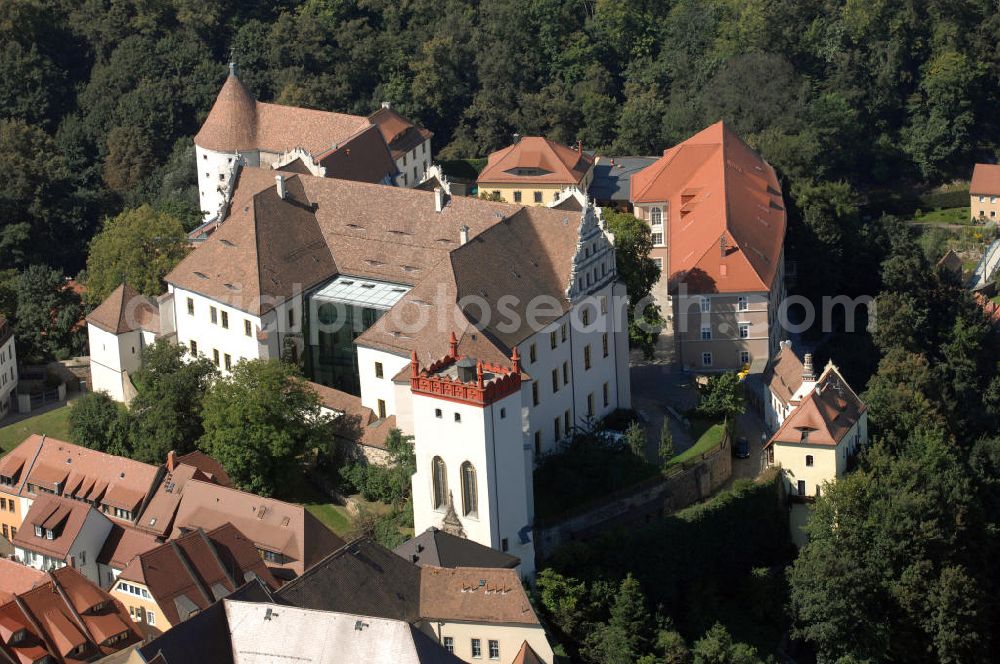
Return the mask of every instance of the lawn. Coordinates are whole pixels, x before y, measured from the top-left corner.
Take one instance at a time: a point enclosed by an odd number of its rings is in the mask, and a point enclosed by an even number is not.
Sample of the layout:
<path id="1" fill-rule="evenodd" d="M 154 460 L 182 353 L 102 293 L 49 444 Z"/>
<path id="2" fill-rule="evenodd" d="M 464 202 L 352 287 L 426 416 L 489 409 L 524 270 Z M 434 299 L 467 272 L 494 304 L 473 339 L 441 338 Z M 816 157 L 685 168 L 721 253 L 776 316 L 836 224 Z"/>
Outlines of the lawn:
<path id="1" fill-rule="evenodd" d="M 692 427 L 692 437 L 696 437 L 693 445 L 670 460 L 668 466 L 682 465 L 689 461 L 699 458 L 702 454 L 715 448 L 722 440 L 725 429 L 724 423 L 700 418 L 692 418 L 690 422 Z"/>
<path id="2" fill-rule="evenodd" d="M 992 298 L 991 299 L 994 304 L 1000 305 L 1000 293 Z"/>
<path id="3" fill-rule="evenodd" d="M 353 526 L 352 520 L 345 507 L 331 502 L 329 498 L 306 478 L 304 474 L 297 475 L 299 481 L 280 496 L 280 499 L 302 505 L 328 528 L 343 538 L 349 534 Z"/>
<path id="4" fill-rule="evenodd" d="M 954 208 L 942 208 L 926 211 L 917 211 L 913 218 L 913 222 L 928 223 L 965 224 L 971 224 L 970 211 L 970 207 L 956 207 Z"/>
<path id="5" fill-rule="evenodd" d="M 6 453 L 22 442 L 32 434 L 44 434 L 62 440 L 69 441 L 69 418 L 70 406 L 66 405 L 4 427 L 0 429 L 0 454 Z"/>

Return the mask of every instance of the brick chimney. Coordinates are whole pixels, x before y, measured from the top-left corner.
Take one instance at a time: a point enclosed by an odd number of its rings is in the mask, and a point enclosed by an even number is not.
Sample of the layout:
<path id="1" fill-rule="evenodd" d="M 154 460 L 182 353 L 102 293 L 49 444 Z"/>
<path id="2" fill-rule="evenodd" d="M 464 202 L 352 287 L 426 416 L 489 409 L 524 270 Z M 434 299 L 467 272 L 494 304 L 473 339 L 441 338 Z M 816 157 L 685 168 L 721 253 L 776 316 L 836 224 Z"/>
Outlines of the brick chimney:
<path id="1" fill-rule="evenodd" d="M 166 461 L 166 465 L 167 471 L 171 473 L 175 471 L 177 465 L 176 452 L 172 450 L 168 452 Z"/>

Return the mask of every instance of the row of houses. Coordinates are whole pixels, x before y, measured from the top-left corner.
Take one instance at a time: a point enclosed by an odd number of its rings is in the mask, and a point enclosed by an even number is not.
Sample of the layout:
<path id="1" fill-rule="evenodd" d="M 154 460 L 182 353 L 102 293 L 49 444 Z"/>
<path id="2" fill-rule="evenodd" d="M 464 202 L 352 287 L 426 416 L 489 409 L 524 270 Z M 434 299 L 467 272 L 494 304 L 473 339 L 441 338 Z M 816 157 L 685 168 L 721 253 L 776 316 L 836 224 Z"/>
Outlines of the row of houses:
<path id="1" fill-rule="evenodd" d="M 298 506 L 234 490 L 219 463 L 201 453 L 169 458 L 160 468 L 35 435 L 0 460 L 0 513 L 15 553 L 14 560 L 0 560 L 0 654 L 18 658 L 25 652 L 50 655 L 57 662 L 87 661 L 163 634 L 205 613 L 249 584 L 288 606 L 406 623 L 406 630 L 438 659 L 420 661 L 452 661 L 443 656 L 453 652 L 462 661 L 475 661 L 486 653 L 492 660 L 552 662 L 552 650 L 522 586 L 517 557 L 432 528 L 392 552 L 367 539 L 345 542 Z M 100 619 L 105 631 L 88 631 L 75 622 L 73 629 L 24 608 L 24 597 L 35 597 L 46 583 L 53 588 L 71 585 L 94 599 L 91 608 L 76 608 L 82 614 L 111 615 L 123 629 L 110 631 L 112 618 Z M 6 605 L 15 606 L 21 628 L 3 617 Z M 330 644 L 325 656 L 333 658 L 341 646 Z M 288 646 L 291 634 L 274 642 Z"/>

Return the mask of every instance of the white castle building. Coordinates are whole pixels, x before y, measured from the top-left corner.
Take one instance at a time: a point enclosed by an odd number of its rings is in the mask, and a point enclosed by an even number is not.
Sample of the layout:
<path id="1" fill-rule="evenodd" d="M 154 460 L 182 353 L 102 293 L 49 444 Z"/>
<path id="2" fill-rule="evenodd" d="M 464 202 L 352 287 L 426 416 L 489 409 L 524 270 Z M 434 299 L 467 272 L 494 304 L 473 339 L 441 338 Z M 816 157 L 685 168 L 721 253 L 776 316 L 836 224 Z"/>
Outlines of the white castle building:
<path id="1" fill-rule="evenodd" d="M 416 531 L 436 525 L 521 558 L 523 574 L 534 570 L 532 470 L 534 457 L 552 450 L 577 427 L 630 405 L 625 289 L 616 272 L 614 252 L 594 208 L 584 201 L 567 209 L 523 206 L 448 195 L 441 189 L 424 191 L 259 168 L 238 169 L 227 215 L 167 277 L 168 292 L 159 298 L 156 337 L 170 339 L 212 359 L 224 375 L 241 359 L 289 357 L 301 364 L 307 377 L 370 414 L 357 423 L 357 440 L 397 427 L 414 437 L 418 468 L 413 480 Z M 100 327 L 101 353 L 130 358 L 135 325 L 112 326 L 127 303 L 114 297 L 92 326 Z M 123 374 L 106 371 L 118 385 Z M 145 334 L 153 319 L 137 326 Z"/>
<path id="2" fill-rule="evenodd" d="M 294 107 L 256 101 L 238 77 L 235 65 L 230 63 L 230 72 L 195 140 L 200 206 L 207 221 L 223 219 L 225 215 L 224 207 L 232 193 L 238 166 L 263 167 L 319 176 L 402 186 L 415 186 L 422 181 L 431 163 L 431 132 L 417 126 L 391 109 L 388 102 L 368 117 Z"/>
<path id="3" fill-rule="evenodd" d="M 15 407 L 16 389 L 18 382 L 17 362 L 13 328 L 4 316 L 0 315 L 0 420 L 13 411 Z"/>

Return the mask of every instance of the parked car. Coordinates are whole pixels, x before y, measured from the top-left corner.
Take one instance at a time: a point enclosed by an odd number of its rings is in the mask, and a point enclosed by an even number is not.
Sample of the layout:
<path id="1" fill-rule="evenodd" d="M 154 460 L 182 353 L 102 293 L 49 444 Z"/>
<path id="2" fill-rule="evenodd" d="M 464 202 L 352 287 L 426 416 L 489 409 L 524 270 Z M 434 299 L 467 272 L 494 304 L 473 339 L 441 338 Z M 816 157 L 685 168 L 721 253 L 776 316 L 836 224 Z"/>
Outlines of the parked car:
<path id="1" fill-rule="evenodd" d="M 742 436 L 737 438 L 733 450 L 734 456 L 741 459 L 749 458 L 750 454 L 750 449 L 748 439 Z"/>

